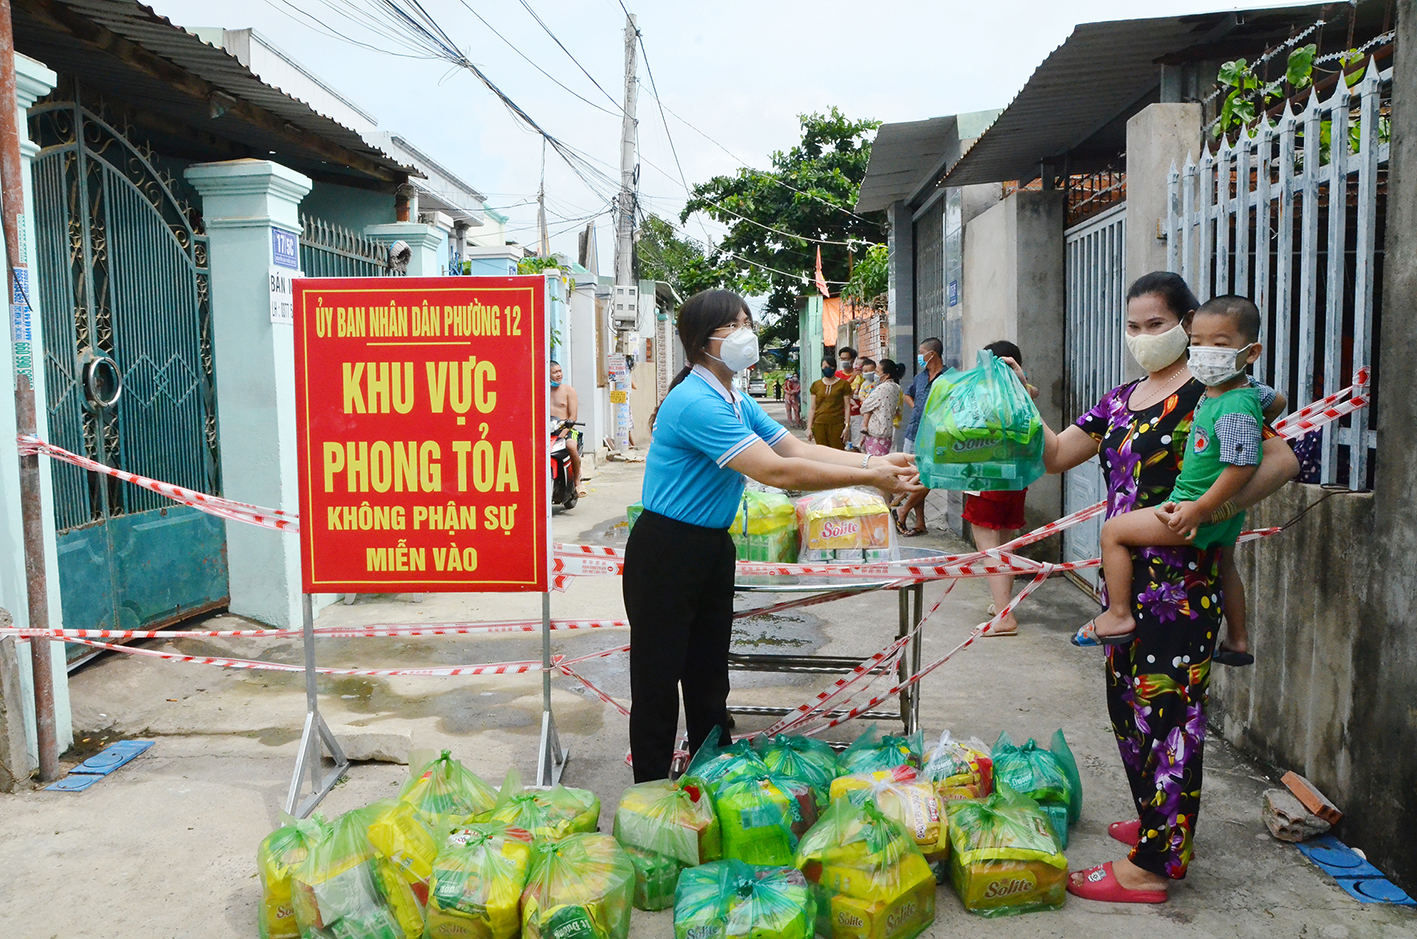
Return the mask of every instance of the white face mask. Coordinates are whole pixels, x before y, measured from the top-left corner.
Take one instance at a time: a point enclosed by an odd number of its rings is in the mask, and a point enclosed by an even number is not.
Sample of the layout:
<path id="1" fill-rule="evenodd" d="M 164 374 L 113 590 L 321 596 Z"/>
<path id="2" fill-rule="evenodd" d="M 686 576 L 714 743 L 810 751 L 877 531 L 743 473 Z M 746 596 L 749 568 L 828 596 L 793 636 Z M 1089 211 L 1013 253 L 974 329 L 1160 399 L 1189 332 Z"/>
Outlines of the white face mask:
<path id="1" fill-rule="evenodd" d="M 748 368 L 759 361 L 760 355 L 757 334 L 746 325 L 737 328 L 721 341 L 721 356 L 714 356 L 710 353 L 704 353 L 719 361 L 735 373 Z"/>
<path id="2" fill-rule="evenodd" d="M 1192 346 L 1189 351 L 1188 368 L 1193 376 L 1207 386 L 1217 386 L 1225 383 L 1240 375 L 1246 364 L 1245 357 L 1253 344 L 1248 344 L 1240 348 Z"/>
<path id="3" fill-rule="evenodd" d="M 1175 327 L 1160 334 L 1126 334 L 1125 339 L 1128 350 L 1132 356 L 1143 369 L 1150 373 L 1162 370 L 1173 364 L 1184 354 L 1189 343 L 1189 338 L 1182 323 L 1178 322 Z"/>

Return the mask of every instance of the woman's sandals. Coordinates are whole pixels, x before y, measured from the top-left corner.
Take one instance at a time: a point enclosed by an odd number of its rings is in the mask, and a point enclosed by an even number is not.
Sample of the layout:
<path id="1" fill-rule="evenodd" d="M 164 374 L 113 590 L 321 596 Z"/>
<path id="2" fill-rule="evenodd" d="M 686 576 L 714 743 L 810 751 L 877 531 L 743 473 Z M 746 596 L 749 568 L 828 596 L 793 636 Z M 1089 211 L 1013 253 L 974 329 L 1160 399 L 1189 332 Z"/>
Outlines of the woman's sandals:
<path id="1" fill-rule="evenodd" d="M 1066 890 L 1079 898 L 1106 902 L 1160 904 L 1168 901 L 1168 893 L 1165 889 L 1157 890 L 1129 889 L 1121 885 L 1114 874 L 1112 861 L 1097 866 L 1070 874 Z"/>
<path id="2" fill-rule="evenodd" d="M 1107 646 L 1118 646 L 1125 645 L 1133 641 L 1136 632 L 1135 628 L 1123 634 L 1118 635 L 1104 636 L 1099 635 L 1096 630 L 1096 619 L 1094 618 L 1082 627 L 1070 640 L 1073 645 L 1080 647 Z"/>

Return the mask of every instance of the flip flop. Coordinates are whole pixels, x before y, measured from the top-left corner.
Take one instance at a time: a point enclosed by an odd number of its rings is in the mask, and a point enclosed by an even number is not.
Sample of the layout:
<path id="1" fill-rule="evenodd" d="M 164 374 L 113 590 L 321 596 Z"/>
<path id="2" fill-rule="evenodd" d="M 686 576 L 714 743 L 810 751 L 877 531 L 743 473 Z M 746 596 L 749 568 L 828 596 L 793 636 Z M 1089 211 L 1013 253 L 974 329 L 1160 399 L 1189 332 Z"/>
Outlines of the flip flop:
<path id="1" fill-rule="evenodd" d="M 1233 667 L 1241 667 L 1251 665 L 1254 661 L 1254 654 L 1229 649 L 1221 645 L 1215 651 L 1212 656 L 1212 662 Z"/>
<path id="2" fill-rule="evenodd" d="M 1129 644 L 1135 638 L 1136 628 L 1124 634 L 1112 636 L 1099 636 L 1096 631 L 1095 618 L 1082 627 L 1070 640 L 1073 645 L 1080 647 L 1107 646 L 1117 646 Z"/>
<path id="3" fill-rule="evenodd" d="M 992 628 L 982 634 L 984 637 L 1006 637 L 1017 636 L 1019 631 L 1017 626 L 1011 629 Z"/>
<path id="4" fill-rule="evenodd" d="M 900 518 L 899 514 L 892 507 L 891 514 L 896 529 L 899 535 L 908 535 L 908 531 L 904 523 Z"/>
<path id="5" fill-rule="evenodd" d="M 901 531 L 900 534 L 904 537 L 915 537 L 927 534 L 927 529 L 909 529 Z"/>
<path id="6" fill-rule="evenodd" d="M 1080 872 L 1083 881 L 1079 883 L 1069 876 L 1066 889 L 1069 893 L 1084 899 L 1117 903 L 1137 903 L 1158 904 L 1167 902 L 1169 893 L 1165 890 L 1136 890 L 1123 887 L 1116 879 L 1111 861 Z"/>
<path id="7" fill-rule="evenodd" d="M 1111 823 L 1108 827 L 1108 833 L 1113 839 L 1131 847 L 1135 847 L 1139 840 L 1140 822 L 1139 818 Z"/>

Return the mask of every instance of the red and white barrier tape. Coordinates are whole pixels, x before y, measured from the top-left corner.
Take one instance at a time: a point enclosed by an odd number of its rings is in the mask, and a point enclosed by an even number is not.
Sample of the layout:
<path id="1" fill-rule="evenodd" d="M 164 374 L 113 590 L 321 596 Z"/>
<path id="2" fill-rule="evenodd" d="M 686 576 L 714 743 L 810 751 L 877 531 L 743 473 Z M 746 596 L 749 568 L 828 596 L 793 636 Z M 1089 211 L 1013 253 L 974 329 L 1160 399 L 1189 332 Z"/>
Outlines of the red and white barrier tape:
<path id="1" fill-rule="evenodd" d="M 35 629 L 12 628 L 0 630 L 0 636 L 14 635 L 23 638 L 47 637 L 55 640 L 104 639 L 134 640 L 139 639 L 235 638 L 276 639 L 299 638 L 303 635 L 301 629 L 178 630 Z M 543 626 L 540 620 L 528 620 L 475 624 L 394 624 L 359 627 L 352 626 L 314 627 L 315 638 L 400 638 L 433 636 L 539 632 Z M 628 628 L 628 620 L 553 620 L 550 627 L 553 631 Z"/>

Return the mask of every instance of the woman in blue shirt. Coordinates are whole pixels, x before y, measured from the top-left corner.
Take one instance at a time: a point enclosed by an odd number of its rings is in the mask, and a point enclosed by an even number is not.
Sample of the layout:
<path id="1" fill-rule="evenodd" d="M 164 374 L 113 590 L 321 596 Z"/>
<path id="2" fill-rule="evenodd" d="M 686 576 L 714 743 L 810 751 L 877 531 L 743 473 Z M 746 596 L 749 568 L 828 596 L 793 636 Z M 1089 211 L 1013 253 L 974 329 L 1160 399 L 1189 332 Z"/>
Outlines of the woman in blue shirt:
<path id="1" fill-rule="evenodd" d="M 733 609 L 735 551 L 728 532 L 743 492 L 745 475 L 772 487 L 805 490 L 867 485 L 888 494 L 914 492 L 921 488 L 911 455 L 898 453 L 883 457 L 855 454 L 806 443 L 767 416 L 753 399 L 734 390 L 734 374 L 758 362 L 757 340 L 746 303 L 730 290 L 708 290 L 691 297 L 678 312 L 677 329 L 689 363 L 674 380 L 655 417 L 643 488 L 643 511 L 630 535 L 625 556 L 623 592 L 631 630 L 631 747 L 636 782 L 668 778 L 673 757 L 681 688 L 690 749 L 695 751 L 715 727 L 727 728 L 728 660 Z"/>

